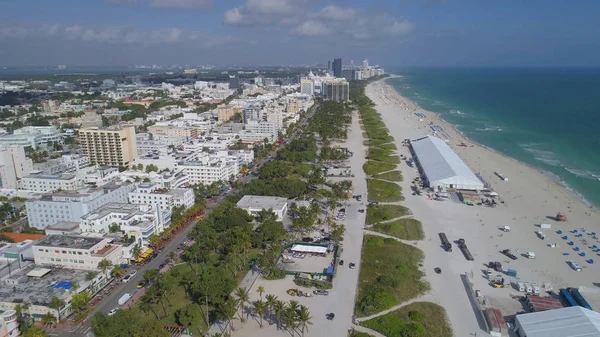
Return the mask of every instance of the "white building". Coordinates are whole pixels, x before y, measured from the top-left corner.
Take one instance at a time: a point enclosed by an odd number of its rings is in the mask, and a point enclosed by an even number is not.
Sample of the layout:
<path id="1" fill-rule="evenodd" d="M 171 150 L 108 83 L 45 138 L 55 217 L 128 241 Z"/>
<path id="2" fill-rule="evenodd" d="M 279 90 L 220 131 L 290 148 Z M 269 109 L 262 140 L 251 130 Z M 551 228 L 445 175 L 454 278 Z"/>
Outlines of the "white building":
<path id="1" fill-rule="evenodd" d="M 235 177 L 239 171 L 239 167 L 236 161 L 228 161 L 225 159 L 206 156 L 197 161 L 189 162 L 183 162 L 178 165 L 178 168 L 183 170 L 183 171 L 189 178 L 189 182 L 191 185 L 200 184 L 208 185 L 214 182 L 221 181 L 228 181 L 232 176 Z"/>
<path id="2" fill-rule="evenodd" d="M 281 221 L 287 212 L 288 206 L 286 198 L 263 196 L 246 195 L 240 199 L 236 205 L 239 208 L 246 210 L 249 214 L 253 216 L 257 216 L 260 211 L 265 210 L 271 210 L 277 215 L 277 219 Z"/>
<path id="3" fill-rule="evenodd" d="M 119 265 L 122 261 L 122 253 L 120 245 L 116 245 L 109 243 L 113 240 L 106 238 L 99 238 L 78 236 L 50 235 L 36 243 L 32 246 L 35 263 L 39 265 L 50 265 L 73 269 L 98 270 L 98 264 L 101 260 L 106 259 L 114 265 Z"/>
<path id="4" fill-rule="evenodd" d="M 138 205 L 123 203 L 109 203 L 96 210 L 85 215 L 81 219 L 81 231 L 85 233 L 96 233 L 105 234 L 110 232 L 111 225 L 115 225 L 119 226 L 119 230 L 128 233 L 137 233 L 142 239 L 142 244 L 146 246 L 149 244 L 149 237 L 153 234 L 159 234 L 171 223 L 171 211 L 163 211 L 150 205 Z"/>
<path id="5" fill-rule="evenodd" d="M 45 174 L 40 171 L 36 171 L 22 179 L 22 189 L 35 192 L 43 193 L 61 190 L 75 190 L 80 186 L 79 181 L 74 174 L 63 174 L 59 175 Z"/>
<path id="6" fill-rule="evenodd" d="M 43 229 L 46 227 L 51 226 L 61 221 L 79 222 L 82 216 L 104 205 L 112 202 L 121 203 L 127 203 L 128 199 L 128 193 L 133 190 L 135 185 L 110 183 L 102 187 L 96 188 L 86 188 L 75 191 L 67 191 L 50 194 L 44 194 L 40 199 L 26 202 L 29 225 L 38 229 Z"/>
<path id="7" fill-rule="evenodd" d="M 16 189 L 20 186 L 18 180 L 22 178 L 33 170 L 33 164 L 31 159 L 27 158 L 23 147 L 8 147 L 4 148 L 0 147 L 0 188 Z"/>
<path id="8" fill-rule="evenodd" d="M 15 130 L 12 135 L 5 135 L 0 138 L 0 145 L 13 146 L 30 146 L 35 149 L 39 146 L 49 145 L 53 142 L 61 143 L 63 136 L 57 128 L 52 126 L 28 126 Z"/>
<path id="9" fill-rule="evenodd" d="M 314 94 L 314 90 L 315 86 L 313 81 L 309 79 L 302 78 L 300 81 L 300 93 L 303 94 L 311 96 L 315 95 Z"/>
<path id="10" fill-rule="evenodd" d="M 195 200 L 194 194 L 192 189 L 180 189 L 174 188 L 172 189 L 162 188 L 160 184 L 156 183 L 142 183 L 144 184 L 139 184 L 135 190 L 129 193 L 129 202 L 132 204 L 138 204 L 155 205 L 159 206 L 162 211 L 172 211 L 173 207 L 183 206 L 186 208 L 192 207 Z"/>
<path id="11" fill-rule="evenodd" d="M 578 306 L 574 306 L 557 309 L 516 315 L 514 331 L 516 336 L 521 337 L 567 337 L 590 336 L 600 336 L 600 313 Z"/>
<path id="12" fill-rule="evenodd" d="M 410 142 L 410 149 L 416 159 L 419 169 L 428 185 L 435 190 L 455 189 L 474 190 L 481 190 L 485 187 L 481 181 L 443 140 L 432 136 L 427 136 Z"/>

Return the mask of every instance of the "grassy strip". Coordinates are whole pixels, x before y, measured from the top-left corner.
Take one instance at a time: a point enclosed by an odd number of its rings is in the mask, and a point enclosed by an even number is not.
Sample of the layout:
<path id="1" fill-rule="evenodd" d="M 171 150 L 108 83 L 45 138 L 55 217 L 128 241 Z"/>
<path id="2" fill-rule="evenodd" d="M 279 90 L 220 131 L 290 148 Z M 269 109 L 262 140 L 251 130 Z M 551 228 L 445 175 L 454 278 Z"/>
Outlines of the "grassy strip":
<path id="1" fill-rule="evenodd" d="M 373 335 L 363 332 L 355 331 L 350 334 L 349 333 L 349 337 L 374 337 Z"/>
<path id="2" fill-rule="evenodd" d="M 369 175 L 373 175 L 388 171 L 394 170 L 397 166 L 392 164 L 387 163 L 372 161 L 367 161 L 363 166 L 363 170 Z"/>
<path id="3" fill-rule="evenodd" d="M 375 224 L 383 221 L 390 220 L 403 216 L 411 214 L 410 210 L 408 208 L 398 205 L 369 205 L 367 208 L 366 224 Z"/>
<path id="4" fill-rule="evenodd" d="M 453 332 L 449 322 L 444 308 L 436 304 L 429 302 L 416 302 L 385 315 L 380 316 L 362 323 L 363 326 L 379 332 L 387 336 L 411 336 L 434 337 L 449 337 L 453 336 Z"/>
<path id="5" fill-rule="evenodd" d="M 420 221 L 413 219 L 400 219 L 387 223 L 383 223 L 375 224 L 371 229 L 371 230 L 406 240 L 424 240 L 424 235 L 422 225 Z"/>
<path id="6" fill-rule="evenodd" d="M 422 280 L 423 274 L 418 268 L 424 256 L 423 252 L 415 247 L 401 243 L 393 239 L 369 235 L 365 235 L 359 279 L 359 290 L 358 301 L 354 310 L 357 316 L 364 317 L 390 308 L 402 302 L 419 296 L 429 289 L 429 284 Z"/>
<path id="7" fill-rule="evenodd" d="M 391 143 L 385 143 L 377 146 L 382 149 L 397 150 L 397 146 L 395 144 Z"/>
<path id="8" fill-rule="evenodd" d="M 391 171 L 387 172 L 375 175 L 374 178 L 383 180 L 392 181 L 403 181 L 403 177 L 401 172 L 399 171 Z"/>
<path id="9" fill-rule="evenodd" d="M 401 193 L 402 189 L 398 184 L 381 180 L 373 179 L 367 179 L 368 197 L 369 202 L 393 202 L 405 200 Z"/>
<path id="10" fill-rule="evenodd" d="M 400 160 L 399 156 L 378 156 L 370 158 L 372 159 L 381 162 L 392 164 L 396 164 L 394 165 L 400 164 Z"/>

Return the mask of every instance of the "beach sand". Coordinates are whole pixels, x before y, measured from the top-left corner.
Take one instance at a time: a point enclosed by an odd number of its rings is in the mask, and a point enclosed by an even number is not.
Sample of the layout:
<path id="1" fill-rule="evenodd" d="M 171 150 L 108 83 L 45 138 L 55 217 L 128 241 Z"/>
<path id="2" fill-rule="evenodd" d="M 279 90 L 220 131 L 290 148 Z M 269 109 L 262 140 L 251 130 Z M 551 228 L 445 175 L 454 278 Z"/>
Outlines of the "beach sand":
<path id="1" fill-rule="evenodd" d="M 366 92 L 376 106 L 395 141 L 399 153 L 410 157 L 409 150 L 401 145 L 404 138 L 414 139 L 433 133 L 429 126 L 430 122 L 441 127 L 451 139 L 448 144 L 474 172 L 479 174 L 497 192 L 504 203 L 492 208 L 481 206 L 471 207 L 449 200 L 443 202 L 428 200 L 427 196 L 411 196 L 411 182 L 418 174 L 415 168 L 410 167 L 403 162 L 399 165 L 405 180 L 401 183 L 406 199 L 403 204 L 411 209 L 415 218 L 422 222 L 426 236 L 425 240 L 414 244 L 425 252 L 424 269 L 432 286 L 430 294 L 436 302 L 446 308 L 456 336 L 467 336 L 472 333 L 482 334 L 459 274 L 473 275 L 472 280 L 475 289 L 481 290 L 492 306 L 500 309 L 505 316 L 513 315 L 523 310 L 521 304 L 510 295 L 523 295 L 513 288 L 496 289 L 490 286 L 482 272 L 489 261 L 501 261 L 504 270 L 509 268 L 517 270 L 520 280 L 540 283 L 551 282 L 555 289 L 568 286 L 580 286 L 595 287 L 599 267 L 594 264 L 587 264 L 586 259 L 600 258 L 589 246 L 600 243 L 587 234 L 593 231 L 600 232 L 600 215 L 592 210 L 563 187 L 554 182 L 537 170 L 470 141 L 438 117 L 435 113 L 423 110 L 381 80 L 368 85 Z M 445 232 L 451 241 L 464 238 L 475 260 L 467 261 L 455 245 L 453 253 L 447 253 L 440 246 L 438 232 Z M 498 251 L 507 248 L 520 253 L 531 251 L 536 253 L 536 259 L 527 259 L 521 256 L 515 261 L 510 260 Z M 574 260 L 584 267 L 583 272 L 576 272 L 567 265 L 566 260 Z M 553 217 L 560 211 L 567 216 L 568 222 L 557 222 L 546 217 Z M 587 228 L 588 233 L 576 238 L 569 230 Z M 541 230 L 548 236 L 545 240 L 539 239 L 534 233 Z M 564 241 L 556 231 L 561 228 L 570 239 Z M 506 233 L 499 231 L 498 226 L 509 225 L 512 230 Z M 572 249 L 576 246 L 586 253 L 586 257 L 581 257 Z M 547 223 L 552 225 L 551 229 L 539 229 L 536 224 Z M 494 172 L 501 172 L 509 181 L 501 181 Z M 433 268 L 440 266 L 443 271 L 441 275 L 434 274 Z M 549 248 L 548 243 L 556 243 L 559 247 Z M 426 117 L 417 117 L 414 113 L 423 113 Z M 566 243 L 571 240 L 576 244 L 572 247 Z M 439 137 L 445 139 L 445 135 L 438 132 Z M 467 147 L 459 146 L 462 142 L 466 143 Z M 566 251 L 571 255 L 562 256 Z"/>

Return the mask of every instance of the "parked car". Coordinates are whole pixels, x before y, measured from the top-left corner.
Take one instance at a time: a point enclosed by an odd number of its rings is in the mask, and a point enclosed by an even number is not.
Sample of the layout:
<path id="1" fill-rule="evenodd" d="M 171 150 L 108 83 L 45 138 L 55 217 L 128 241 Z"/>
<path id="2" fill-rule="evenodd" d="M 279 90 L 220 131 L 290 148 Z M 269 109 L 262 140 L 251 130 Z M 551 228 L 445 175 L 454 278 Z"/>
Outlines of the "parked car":
<path id="1" fill-rule="evenodd" d="M 441 268 L 437 267 L 435 269 L 434 267 L 434 271 L 438 274 L 441 274 L 442 271 Z"/>
<path id="2" fill-rule="evenodd" d="M 134 270 L 129 274 L 130 276 L 131 277 L 132 277 L 136 275 L 138 273 L 136 272 L 138 271 Z"/>
<path id="3" fill-rule="evenodd" d="M 351 269 L 354 269 L 355 267 L 355 263 L 351 262 L 349 265 L 350 270 Z"/>
<path id="4" fill-rule="evenodd" d="M 568 263 L 572 269 L 573 269 L 578 272 L 581 272 L 582 270 L 581 266 L 576 262 L 574 261 L 568 261 Z"/>
<path id="5" fill-rule="evenodd" d="M 319 289 L 320 290 L 315 290 L 313 293 L 316 295 L 324 295 L 324 296 L 328 295 L 328 291 Z"/>
<path id="6" fill-rule="evenodd" d="M 147 283 L 145 280 L 140 281 L 137 285 L 137 288 L 140 289 L 144 287 Z"/>
<path id="7" fill-rule="evenodd" d="M 118 309 L 116 308 L 111 309 L 108 313 L 108 316 L 110 316 L 114 315 L 117 311 Z"/>
<path id="8" fill-rule="evenodd" d="M 127 283 L 131 278 L 131 275 L 125 275 L 127 276 L 123 277 L 122 281 L 123 283 Z"/>
<path id="9" fill-rule="evenodd" d="M 359 213 L 363 213 L 366 211 L 363 209 L 359 209 L 358 211 Z"/>

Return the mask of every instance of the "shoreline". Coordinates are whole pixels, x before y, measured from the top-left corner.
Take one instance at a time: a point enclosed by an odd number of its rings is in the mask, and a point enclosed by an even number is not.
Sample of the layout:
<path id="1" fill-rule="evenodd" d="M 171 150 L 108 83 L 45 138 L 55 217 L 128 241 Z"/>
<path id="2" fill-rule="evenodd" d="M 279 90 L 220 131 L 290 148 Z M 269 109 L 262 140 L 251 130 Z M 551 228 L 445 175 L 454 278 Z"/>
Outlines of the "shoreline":
<path id="1" fill-rule="evenodd" d="M 398 78 L 402 78 L 403 76 L 395 74 L 389 74 L 391 76 L 377 81 L 376 82 L 382 83 L 387 86 L 403 100 L 407 101 L 417 109 L 412 112 L 425 112 L 429 115 L 433 115 L 435 120 L 441 121 L 444 126 L 444 130 L 447 127 L 451 129 L 465 140 L 474 145 L 510 160 L 514 161 L 517 165 L 521 165 L 536 171 L 550 182 L 569 193 L 573 198 L 595 213 L 600 214 L 600 208 L 598 208 L 587 200 L 584 196 L 571 186 L 559 176 L 553 172 L 549 171 L 521 161 L 505 154 L 489 146 L 480 143 L 469 138 L 464 132 L 460 130 L 453 124 L 443 119 L 439 113 L 424 109 L 412 100 L 404 96 L 386 81 L 389 79 Z"/>

